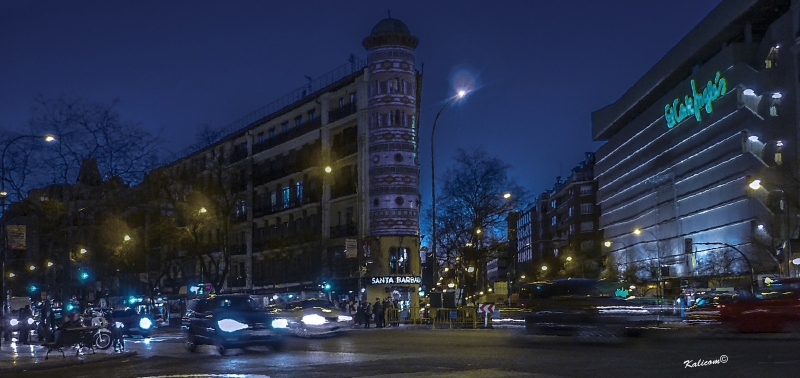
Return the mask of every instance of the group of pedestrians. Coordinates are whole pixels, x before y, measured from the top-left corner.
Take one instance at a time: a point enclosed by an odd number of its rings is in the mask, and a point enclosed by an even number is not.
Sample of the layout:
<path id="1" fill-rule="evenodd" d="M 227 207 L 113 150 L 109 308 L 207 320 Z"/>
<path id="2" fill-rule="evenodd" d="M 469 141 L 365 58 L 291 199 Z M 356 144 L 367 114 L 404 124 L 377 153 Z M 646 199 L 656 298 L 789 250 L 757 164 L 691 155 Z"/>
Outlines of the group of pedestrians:
<path id="1" fill-rule="evenodd" d="M 382 328 L 387 327 L 387 324 L 397 326 L 397 313 L 398 305 L 390 296 L 382 301 L 376 296 L 374 304 L 367 301 L 361 301 L 357 303 L 351 301 L 348 306 L 348 311 L 354 320 L 354 326 L 360 326 L 363 324 L 365 328 L 370 328 L 371 323 L 374 322 L 376 328 Z"/>

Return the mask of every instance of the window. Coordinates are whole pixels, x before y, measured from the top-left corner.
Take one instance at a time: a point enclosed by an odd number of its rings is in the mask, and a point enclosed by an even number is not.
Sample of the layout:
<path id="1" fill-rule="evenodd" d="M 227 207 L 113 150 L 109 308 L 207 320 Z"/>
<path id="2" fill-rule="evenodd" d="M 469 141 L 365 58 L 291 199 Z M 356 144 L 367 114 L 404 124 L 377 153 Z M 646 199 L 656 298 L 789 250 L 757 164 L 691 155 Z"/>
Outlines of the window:
<path id="1" fill-rule="evenodd" d="M 295 183 L 296 190 L 295 188 L 296 194 L 296 198 L 297 196 L 298 203 L 302 203 L 303 197 L 303 186 L 302 181 L 299 181 Z"/>
<path id="2" fill-rule="evenodd" d="M 294 120 L 295 122 L 295 126 L 300 126 L 302 123 L 302 115 L 298 115 Z"/>
<path id="3" fill-rule="evenodd" d="M 289 208 L 290 204 L 290 187 L 288 186 L 284 186 L 282 190 L 283 208 L 284 209 L 285 209 Z"/>
<path id="4" fill-rule="evenodd" d="M 570 224 L 569 227 L 569 233 L 570 235 L 575 233 L 575 226 L 574 224 Z"/>
<path id="5" fill-rule="evenodd" d="M 557 199 L 556 201 L 555 199 L 551 201 L 551 206 L 552 208 L 556 208 L 557 206 Z"/>
<path id="6" fill-rule="evenodd" d="M 573 207 L 570 207 L 568 210 L 568 216 L 570 216 L 570 218 L 573 214 Z"/>
<path id="7" fill-rule="evenodd" d="M 590 185 L 582 185 L 580 189 L 580 194 L 583 195 L 588 195 L 592 194 L 592 186 Z"/>
<path id="8" fill-rule="evenodd" d="M 580 228 L 581 228 L 581 232 L 591 232 L 594 230 L 594 226 L 593 222 L 582 222 Z"/>
<path id="9" fill-rule="evenodd" d="M 355 92 L 350 94 L 350 105 L 351 107 L 355 107 L 356 106 L 357 96 Z"/>
<path id="10" fill-rule="evenodd" d="M 246 215 L 246 203 L 244 200 L 240 200 L 237 204 L 236 209 L 236 213 L 237 217 L 245 217 Z"/>
<path id="11" fill-rule="evenodd" d="M 581 214 L 589 214 L 593 213 L 594 209 L 593 204 L 589 203 L 584 203 L 580 205 L 581 210 Z"/>
<path id="12" fill-rule="evenodd" d="M 257 135 L 258 139 L 258 142 L 259 144 L 264 142 L 264 133 L 262 132 Z"/>
<path id="13" fill-rule="evenodd" d="M 272 212 L 276 211 L 277 201 L 277 193 L 273 191 L 273 192 L 270 193 L 271 209 Z"/>
<path id="14" fill-rule="evenodd" d="M 282 132 L 285 133 L 289 131 L 289 125 L 288 121 L 283 123 L 282 124 Z"/>
<path id="15" fill-rule="evenodd" d="M 269 131 L 269 138 L 274 138 L 275 136 L 276 131 L 275 128 L 270 128 Z"/>
<path id="16" fill-rule="evenodd" d="M 409 248 L 403 247 L 390 247 L 389 252 L 389 268 L 390 274 L 407 274 L 410 270 L 410 262 L 409 260 L 410 252 Z"/>
<path id="17" fill-rule="evenodd" d="M 551 223 L 551 225 L 555 226 L 557 223 L 557 216 L 552 216 Z"/>
<path id="18" fill-rule="evenodd" d="M 314 120 L 315 118 L 315 109 L 313 109 L 309 111 L 308 114 L 309 121 Z"/>
<path id="19" fill-rule="evenodd" d="M 581 242 L 581 246 L 580 247 L 582 252 L 590 252 L 594 247 L 594 241 L 592 240 L 586 240 Z"/>
<path id="20" fill-rule="evenodd" d="M 339 108 L 343 108 L 344 106 L 344 98 L 340 98 L 339 101 Z"/>

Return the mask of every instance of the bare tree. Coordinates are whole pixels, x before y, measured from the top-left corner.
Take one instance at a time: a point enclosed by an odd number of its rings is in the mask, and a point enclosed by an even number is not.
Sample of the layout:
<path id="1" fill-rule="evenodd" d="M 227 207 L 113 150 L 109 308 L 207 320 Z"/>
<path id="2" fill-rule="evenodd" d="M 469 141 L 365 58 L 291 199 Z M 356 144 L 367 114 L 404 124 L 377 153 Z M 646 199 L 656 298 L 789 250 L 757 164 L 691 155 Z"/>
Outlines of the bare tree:
<path id="1" fill-rule="evenodd" d="M 471 275 L 479 286 L 484 273 L 482 269 L 489 258 L 500 257 L 501 245 L 506 241 L 507 235 L 505 220 L 509 212 L 516 210 L 529 198 L 527 192 L 508 176 L 510 166 L 498 158 L 490 155 L 481 147 L 473 147 L 468 149 L 459 148 L 454 159 L 454 165 L 443 174 L 442 194 L 437 196 L 437 216 L 437 240 L 431 241 L 437 244 L 437 258 L 443 266 L 455 267 L 462 275 L 461 282 L 467 282 L 463 274 L 471 265 L 475 270 Z"/>
<path id="2" fill-rule="evenodd" d="M 53 135 L 57 141 L 52 145 L 35 145 L 36 169 L 30 168 L 31 162 L 25 165 L 22 172 L 38 172 L 33 181 L 28 183 L 35 186 L 47 183 L 74 183 L 80 166 L 84 159 L 91 157 L 97 161 L 103 180 L 116 176 L 129 183 L 137 183 L 141 181 L 145 173 L 157 166 L 160 143 L 160 138 L 151 134 L 132 122 L 124 121 L 115 109 L 116 102 L 108 104 L 87 100 L 83 98 L 63 96 L 59 98 L 36 98 L 28 125 L 28 133 L 35 135 Z"/>

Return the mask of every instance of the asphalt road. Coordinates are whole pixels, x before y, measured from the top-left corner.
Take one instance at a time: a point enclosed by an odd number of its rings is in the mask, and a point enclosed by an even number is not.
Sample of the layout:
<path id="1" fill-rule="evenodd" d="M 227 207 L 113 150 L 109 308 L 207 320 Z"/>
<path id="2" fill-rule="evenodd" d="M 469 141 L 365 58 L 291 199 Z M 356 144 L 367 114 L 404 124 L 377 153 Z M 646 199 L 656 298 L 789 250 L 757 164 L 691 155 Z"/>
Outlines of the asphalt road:
<path id="1" fill-rule="evenodd" d="M 475 377 L 482 378 L 505 377 L 656 377 L 699 376 L 720 377 L 795 376 L 800 360 L 796 350 L 800 344 L 799 340 L 685 339 L 642 338 L 622 343 L 585 343 L 558 337 L 535 337 L 524 335 L 518 330 L 432 330 L 402 329 L 355 330 L 341 336 L 319 339 L 290 339 L 285 350 L 277 352 L 264 348 L 232 350 L 225 356 L 219 356 L 214 348 L 205 346 L 195 353 L 186 352 L 181 334 L 166 334 L 146 340 L 126 340 L 127 349 L 137 351 L 137 356 L 126 360 L 100 363 L 53 370 L 23 373 L 25 377 L 92 377 L 136 377 L 202 374 L 252 374 L 273 377 Z M 704 361 L 719 362 L 705 366 L 687 367 L 687 360 L 701 366 Z"/>

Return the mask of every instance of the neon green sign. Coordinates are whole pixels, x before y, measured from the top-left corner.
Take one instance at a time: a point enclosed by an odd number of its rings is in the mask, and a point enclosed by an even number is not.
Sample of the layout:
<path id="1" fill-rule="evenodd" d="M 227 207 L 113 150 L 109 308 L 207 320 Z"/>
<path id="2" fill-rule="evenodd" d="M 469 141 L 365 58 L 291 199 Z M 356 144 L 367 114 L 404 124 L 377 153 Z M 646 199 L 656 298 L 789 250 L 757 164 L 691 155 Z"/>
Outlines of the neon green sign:
<path id="1" fill-rule="evenodd" d="M 695 81 L 691 79 L 692 97 L 685 96 L 681 104 L 680 99 L 675 99 L 672 104 L 665 105 L 665 117 L 668 128 L 672 128 L 679 123 L 693 114 L 699 122 L 701 119 L 700 109 L 705 109 L 706 113 L 712 113 L 712 102 L 727 92 L 727 83 L 726 79 L 722 78 L 720 72 L 717 72 L 713 81 L 708 81 L 704 90 L 700 93 L 697 92 Z"/>

